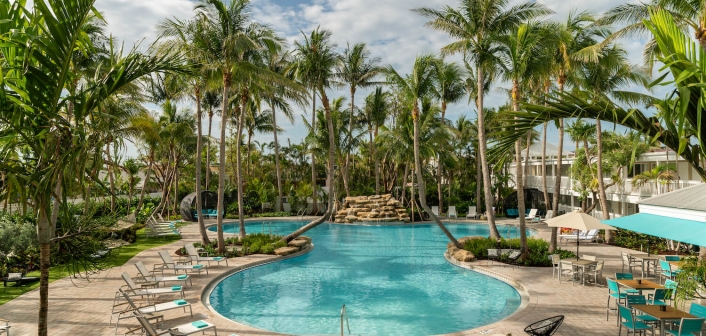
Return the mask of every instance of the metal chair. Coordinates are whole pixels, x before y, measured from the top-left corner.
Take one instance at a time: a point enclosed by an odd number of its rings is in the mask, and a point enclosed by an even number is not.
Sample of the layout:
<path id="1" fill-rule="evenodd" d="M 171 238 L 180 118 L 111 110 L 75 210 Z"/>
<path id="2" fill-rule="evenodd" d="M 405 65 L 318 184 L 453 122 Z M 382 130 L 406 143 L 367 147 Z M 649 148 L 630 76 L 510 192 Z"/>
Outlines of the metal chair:
<path id="1" fill-rule="evenodd" d="M 619 336 L 623 327 L 634 334 L 645 332 L 645 336 L 647 330 L 650 330 L 654 336 L 654 327 L 648 325 L 642 322 L 634 320 L 636 319 L 631 309 L 622 305 L 618 305 L 619 315 Z"/>
<path id="2" fill-rule="evenodd" d="M 552 277 L 553 277 L 555 272 L 560 273 L 560 265 L 561 259 L 559 254 L 553 254 L 551 255 L 552 267 Z"/>
<path id="3" fill-rule="evenodd" d="M 586 271 L 586 276 L 589 276 L 589 280 L 592 276 L 595 284 L 599 284 L 601 282 L 597 281 L 602 277 L 602 272 L 604 264 L 604 261 L 601 261 L 596 264 L 595 268 Z"/>
<path id="4" fill-rule="evenodd" d="M 702 330 L 704 322 L 704 318 L 682 318 L 679 324 L 679 328 L 677 329 L 665 330 L 666 334 L 670 335 L 681 336 L 689 336 L 697 334 L 702 335 Z"/>
<path id="5" fill-rule="evenodd" d="M 549 336 L 554 334 L 558 329 L 563 322 L 564 318 L 563 314 L 535 322 L 526 327 L 524 330 L 528 335 L 539 336 Z"/>

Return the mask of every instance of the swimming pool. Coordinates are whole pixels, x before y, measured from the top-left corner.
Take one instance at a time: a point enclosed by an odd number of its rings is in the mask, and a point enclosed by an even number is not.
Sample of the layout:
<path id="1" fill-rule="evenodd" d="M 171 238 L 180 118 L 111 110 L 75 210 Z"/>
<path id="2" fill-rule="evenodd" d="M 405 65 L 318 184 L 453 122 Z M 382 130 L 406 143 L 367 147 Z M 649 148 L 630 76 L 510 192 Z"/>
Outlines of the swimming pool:
<path id="1" fill-rule="evenodd" d="M 441 334 L 470 329 L 492 323 L 510 315 L 519 307 L 521 300 L 519 293 L 510 285 L 488 276 L 451 265 L 442 257 L 448 240 L 438 227 L 430 224 L 395 226 L 344 225 L 324 223 L 305 234 L 311 237 L 316 249 L 305 255 L 248 269 L 229 276 L 215 286 L 209 296 L 210 303 L 214 310 L 229 319 L 258 328 L 289 334 L 340 334 L 340 312 L 342 305 L 346 304 L 351 333 L 357 335 L 422 335 Z M 291 232 L 300 227 L 302 222 L 248 222 L 245 229 L 250 233 L 265 231 L 282 234 Z M 449 230 L 457 237 L 478 235 L 488 236 L 488 226 L 483 224 L 448 224 Z M 234 233 L 234 225 L 225 225 L 225 233 Z M 499 227 L 503 233 L 513 230 L 517 235 L 517 229 L 510 227 Z"/>

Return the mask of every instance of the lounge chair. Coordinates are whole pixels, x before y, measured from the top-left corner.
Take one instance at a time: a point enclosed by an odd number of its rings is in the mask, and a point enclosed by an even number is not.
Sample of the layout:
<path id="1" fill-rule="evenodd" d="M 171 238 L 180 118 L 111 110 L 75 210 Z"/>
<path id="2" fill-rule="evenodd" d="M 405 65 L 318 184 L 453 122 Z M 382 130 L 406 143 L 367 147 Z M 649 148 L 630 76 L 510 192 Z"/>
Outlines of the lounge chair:
<path id="1" fill-rule="evenodd" d="M 2 319 L 0 319 L 0 323 L 4 323 L 6 325 L 0 325 L 0 334 L 5 334 L 8 336 L 10 336 L 10 331 L 9 331 L 11 327 L 9 324 L 9 321 Z"/>
<path id="2" fill-rule="evenodd" d="M 218 263 L 219 266 L 221 261 L 225 261 L 227 267 L 228 266 L 228 262 L 227 258 L 223 257 L 219 257 L 201 256 L 200 254 L 192 243 L 188 243 L 184 245 L 184 246 L 188 255 L 191 259 L 192 262 L 198 263 L 203 261 L 208 262 L 209 266 L 211 261 L 219 262 Z M 200 253 L 206 253 L 205 251 Z"/>
<path id="3" fill-rule="evenodd" d="M 569 241 L 576 241 L 578 238 L 579 242 L 593 242 L 597 240 L 598 238 L 598 231 L 600 230 L 594 229 L 585 233 L 585 235 L 579 235 L 577 238 L 575 235 L 572 237 L 568 235 L 565 237 L 561 237 L 568 242 Z"/>
<path id="4" fill-rule="evenodd" d="M 162 294 L 180 294 L 182 300 L 184 297 L 184 286 L 176 286 L 160 288 L 145 288 L 145 286 L 138 285 L 130 276 L 127 272 L 123 272 L 121 276 L 124 280 L 127 285 L 122 287 L 128 287 L 122 290 L 132 296 L 148 296 L 146 297 L 154 296 Z"/>
<path id="5" fill-rule="evenodd" d="M 524 218 L 527 220 L 535 220 L 535 219 L 537 216 L 538 209 L 532 209 L 528 212 L 530 213 Z"/>
<path id="6" fill-rule="evenodd" d="M 208 270 L 207 265 L 203 265 L 199 264 L 195 265 L 188 265 L 183 262 L 175 262 L 171 256 L 168 251 L 163 251 L 158 251 L 158 253 L 163 261 L 163 264 L 156 264 L 153 266 L 153 270 L 155 273 L 159 269 L 163 275 L 165 269 L 169 269 L 174 270 L 175 274 L 182 269 L 186 273 L 188 270 L 200 272 L 205 269 L 208 275 Z"/>
<path id="7" fill-rule="evenodd" d="M 434 215 L 438 217 L 439 215 L 439 207 L 437 206 L 432 206 L 431 210 Z"/>
<path id="8" fill-rule="evenodd" d="M 466 216 L 467 220 L 468 218 L 472 218 L 474 219 L 478 217 L 480 215 L 478 214 L 477 213 L 477 207 L 475 206 L 469 206 L 468 212 Z"/>
<path id="9" fill-rule="evenodd" d="M 111 316 L 111 323 L 114 315 L 117 315 L 117 319 L 115 327 L 117 332 L 119 321 L 123 319 L 134 317 L 136 313 L 142 316 L 148 315 L 151 319 L 158 313 L 181 308 L 186 312 L 186 308 L 188 307 L 191 315 L 193 318 L 193 311 L 190 303 L 183 299 L 148 305 L 137 306 L 128 294 L 119 288 L 119 292 L 128 305 L 127 309 L 118 312 L 114 312 Z"/>
<path id="10" fill-rule="evenodd" d="M 458 218 L 457 212 L 456 211 L 456 207 L 454 206 L 449 206 L 448 211 L 448 216 L 446 216 L 450 218 L 453 217 Z"/>
<path id="11" fill-rule="evenodd" d="M 558 329 L 562 323 L 564 319 L 564 315 L 559 315 L 546 319 L 535 322 L 525 328 L 524 330 L 528 335 L 537 336 L 549 336 L 554 334 Z"/>
<path id="12" fill-rule="evenodd" d="M 545 221 L 551 219 L 553 216 L 553 210 L 547 210 L 547 211 L 543 219 Z"/>
<path id="13" fill-rule="evenodd" d="M 24 291 L 24 284 L 30 282 L 39 281 L 39 277 L 28 277 L 23 273 L 8 273 L 7 277 L 2 278 L 3 284 L 3 291 L 7 291 L 8 283 L 15 283 L 15 287 L 20 287 L 21 290 Z"/>
<path id="14" fill-rule="evenodd" d="M 145 234 L 148 237 L 162 237 L 176 235 L 180 235 L 180 231 L 169 223 L 161 223 L 157 222 L 154 218 L 151 218 L 146 221 Z"/>
<path id="15" fill-rule="evenodd" d="M 575 237 L 578 236 L 574 233 L 575 234 L 563 234 L 559 235 L 559 240 L 560 242 L 566 240 L 574 240 L 578 239 Z M 587 233 L 587 231 L 584 231 L 582 229 L 579 233 L 579 237 L 585 237 Z"/>
<path id="16" fill-rule="evenodd" d="M 150 282 L 164 283 L 169 282 L 184 282 L 184 285 L 186 285 L 187 281 L 191 281 L 191 279 L 188 275 L 184 275 L 161 277 L 156 276 L 153 274 L 154 272 L 149 271 L 145 265 L 139 260 L 135 265 L 139 272 L 143 281 Z"/>
<path id="17" fill-rule="evenodd" d="M 216 326 L 203 320 L 200 320 L 178 326 L 165 330 L 157 331 L 147 318 L 143 316 L 137 315 L 136 317 L 145 332 L 147 336 L 159 336 L 163 335 L 180 336 L 185 336 L 200 332 L 204 332 L 209 329 L 213 329 L 215 335 L 217 335 Z"/>

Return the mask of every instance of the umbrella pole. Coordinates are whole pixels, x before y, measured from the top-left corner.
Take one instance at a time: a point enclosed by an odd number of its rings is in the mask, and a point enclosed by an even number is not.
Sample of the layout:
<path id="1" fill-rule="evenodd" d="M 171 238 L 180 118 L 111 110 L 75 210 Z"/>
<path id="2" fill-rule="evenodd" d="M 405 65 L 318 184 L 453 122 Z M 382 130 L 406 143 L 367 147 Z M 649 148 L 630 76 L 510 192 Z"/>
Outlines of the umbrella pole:
<path id="1" fill-rule="evenodd" d="M 579 260 L 579 233 L 582 231 L 580 230 L 576 230 L 576 260 Z"/>

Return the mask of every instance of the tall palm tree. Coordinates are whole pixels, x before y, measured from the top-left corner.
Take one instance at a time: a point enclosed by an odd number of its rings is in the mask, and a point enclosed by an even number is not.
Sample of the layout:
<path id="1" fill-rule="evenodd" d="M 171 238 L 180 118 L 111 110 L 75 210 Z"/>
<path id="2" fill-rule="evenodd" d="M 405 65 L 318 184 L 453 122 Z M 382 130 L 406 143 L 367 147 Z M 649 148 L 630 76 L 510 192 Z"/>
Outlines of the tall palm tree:
<path id="1" fill-rule="evenodd" d="M 412 71 L 409 75 L 402 77 L 392 66 L 388 66 L 386 70 L 388 82 L 390 82 L 406 95 L 412 102 L 412 118 L 414 129 L 413 139 L 414 141 L 414 163 L 417 179 L 419 194 L 420 205 L 429 215 L 440 228 L 451 242 L 458 248 L 462 248 L 462 246 L 433 212 L 431 211 L 426 202 L 426 193 L 420 158 L 419 131 L 420 108 L 419 104 L 421 100 L 432 92 L 434 83 L 434 64 L 439 61 L 432 55 L 423 55 L 416 58 Z"/>
<path id="2" fill-rule="evenodd" d="M 441 103 L 441 116 L 442 122 L 446 123 L 445 115 L 448 104 L 452 104 L 460 101 L 466 95 L 466 89 L 464 79 L 465 72 L 456 62 L 449 63 L 440 58 L 435 65 L 434 78 L 435 84 L 434 91 Z M 443 210 L 443 197 L 442 186 L 443 166 L 441 162 L 441 155 L 437 159 L 437 189 L 439 201 L 439 208 Z"/>
<path id="3" fill-rule="evenodd" d="M 341 61 L 339 64 L 338 75 L 341 81 L 349 86 L 350 94 L 350 114 L 348 128 L 348 134 L 353 134 L 353 125 L 355 113 L 355 93 L 358 88 L 366 88 L 378 83 L 373 80 L 381 73 L 382 69 L 379 65 L 380 58 L 371 58 L 369 51 L 364 43 L 359 43 L 352 46 L 352 48 L 349 44 L 341 56 Z M 347 151 L 345 161 L 342 169 L 344 185 L 346 196 L 350 196 L 349 183 L 349 169 L 351 153 Z"/>
<path id="4" fill-rule="evenodd" d="M 69 183 L 82 186 L 90 176 L 85 176 L 85 164 L 97 158 L 95 154 L 105 143 L 105 129 L 89 135 L 94 121 L 111 117 L 97 112 L 102 103 L 126 86 L 151 73 L 174 70 L 184 71 L 183 60 L 167 55 L 151 57 L 143 55 L 134 50 L 123 54 L 121 49 L 110 54 L 110 63 L 86 78 L 87 83 L 76 89 L 73 95 L 64 94 L 71 80 L 80 76 L 71 69 L 71 60 L 76 51 L 90 52 L 91 44 L 82 28 L 95 9 L 91 0 L 35 1 L 32 13 L 22 7 L 23 2 L 13 2 L 2 0 L 0 16 L 4 32 L 13 31 L 13 35 L 5 34 L 0 37 L 4 47 L 0 50 L 2 76 L 5 83 L 17 83 L 22 85 L 3 85 L 0 89 L 0 110 L 6 120 L 15 120 L 12 128 L 0 126 L 0 137 L 14 140 L 2 143 L 0 153 L 9 153 L 21 148 L 36 164 L 22 166 L 25 171 L 7 171 L 7 179 L 16 181 L 24 187 L 33 186 L 30 194 L 35 210 L 40 256 L 40 278 L 37 335 L 48 336 L 50 245 L 67 237 L 56 237 L 49 218 L 52 196 L 60 178 L 63 186 L 70 187 Z M 70 123 L 64 110 L 70 100 L 73 106 Z M 61 172 L 77 172 L 70 177 Z M 2 165 L 12 165 L 13 162 L 4 161 Z M 12 158 L 2 155 L 5 160 Z"/>
<path id="5" fill-rule="evenodd" d="M 374 93 L 370 94 L 366 99 L 366 103 L 364 109 L 365 119 L 368 125 L 368 129 L 370 146 L 370 156 L 374 163 L 375 187 L 375 193 L 379 195 L 380 185 L 380 164 L 379 160 L 376 156 L 375 141 L 378 135 L 379 129 L 384 123 L 388 116 L 390 106 L 388 98 L 389 98 L 389 93 L 383 91 L 381 87 L 377 87 Z"/>
<path id="6" fill-rule="evenodd" d="M 202 108 L 206 110 L 208 117 L 206 153 L 206 161 L 205 184 L 205 189 L 210 190 L 210 183 L 211 151 L 212 135 L 211 137 L 213 115 L 221 115 L 221 111 L 219 108 L 221 105 L 221 100 L 220 93 L 216 90 L 209 88 L 203 94 L 202 103 L 201 101 Z"/>
<path id="7" fill-rule="evenodd" d="M 331 32 L 317 28 L 308 35 L 301 33 L 304 37 L 304 42 L 295 41 L 296 69 L 296 77 L 302 78 L 304 82 L 313 84 L 320 98 L 325 114 L 329 140 L 327 184 L 332 188 L 333 184 L 335 156 L 334 130 L 330 104 L 326 91 L 335 85 L 335 69 L 341 59 L 335 50 L 336 44 L 331 41 Z M 333 210 L 333 192 L 329 189 L 328 196 L 328 206 L 324 215 L 283 238 L 284 241 L 289 242 L 305 232 L 317 226 L 325 221 L 330 217 Z M 314 201 L 316 198 L 316 185 L 312 184 Z"/>
<path id="8" fill-rule="evenodd" d="M 456 41 L 442 48 L 442 53 L 446 54 L 463 53 L 465 57 L 472 60 L 476 73 L 476 83 L 478 122 L 481 165 L 482 169 L 486 209 L 490 210 L 493 206 L 489 166 L 486 152 L 488 140 L 483 113 L 484 109 L 483 93 L 487 78 L 491 76 L 494 69 L 497 50 L 494 42 L 495 37 L 506 33 L 521 23 L 538 16 L 550 14 L 550 10 L 541 5 L 534 2 L 528 2 L 508 8 L 509 0 L 461 0 L 457 9 L 447 6 L 440 10 L 429 8 L 419 8 L 414 11 L 430 20 L 426 26 L 445 32 Z M 500 235 L 495 224 L 495 218 L 492 211 L 487 211 L 491 237 L 497 239 Z"/>

